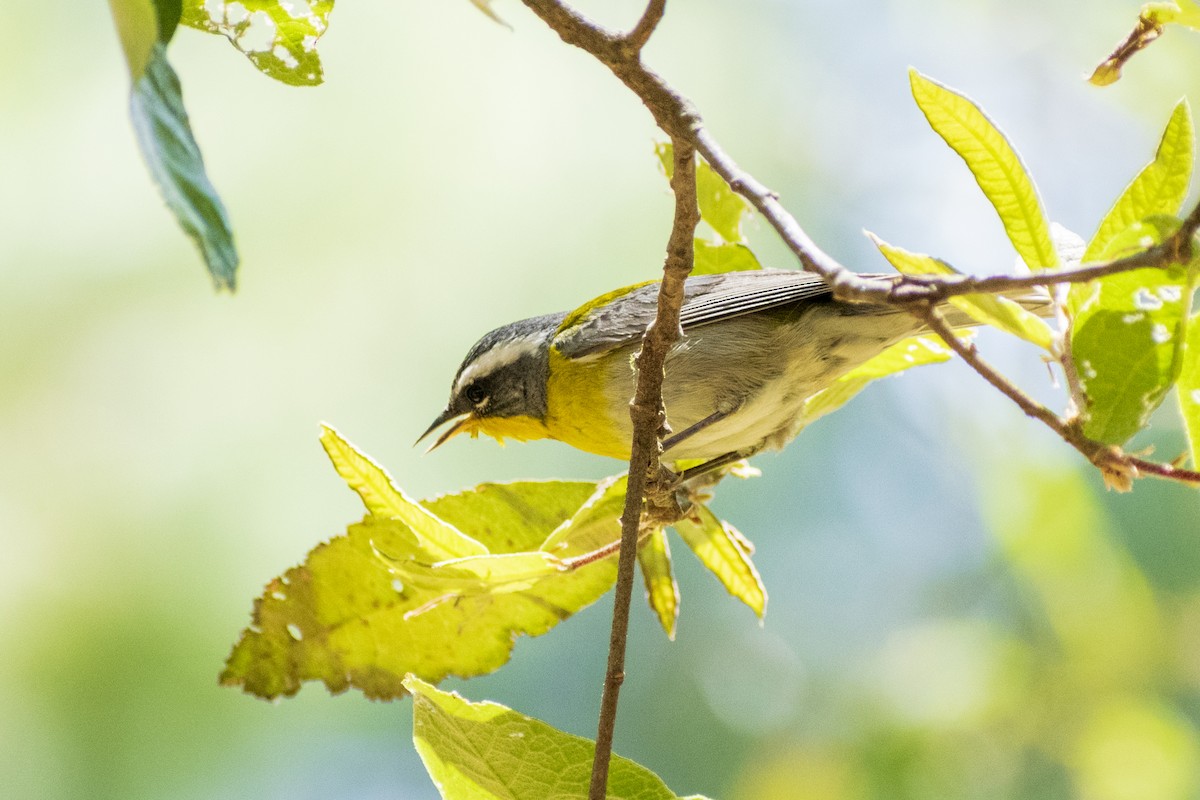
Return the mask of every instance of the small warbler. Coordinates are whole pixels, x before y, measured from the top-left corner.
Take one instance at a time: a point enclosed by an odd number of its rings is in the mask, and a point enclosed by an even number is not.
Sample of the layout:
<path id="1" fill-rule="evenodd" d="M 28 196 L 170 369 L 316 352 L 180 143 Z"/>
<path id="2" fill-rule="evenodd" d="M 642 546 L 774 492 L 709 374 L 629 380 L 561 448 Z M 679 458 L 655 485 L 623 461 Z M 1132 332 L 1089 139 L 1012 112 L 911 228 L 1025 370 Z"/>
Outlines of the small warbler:
<path id="1" fill-rule="evenodd" d="M 663 399 L 671 434 L 663 441 L 665 459 L 731 460 L 785 445 L 799 430 L 804 400 L 899 340 L 921 332 L 923 325 L 915 317 L 893 307 L 850 304 L 835 300 L 822 278 L 810 272 L 763 269 L 688 277 L 680 319 L 684 336 L 666 358 Z M 449 402 L 418 442 L 447 422 L 453 423 L 433 444 L 432 450 L 460 432 L 521 440 L 552 438 L 588 452 L 625 459 L 630 456 L 632 424 L 628 410 L 636 379 L 633 358 L 656 311 L 658 282 L 648 282 L 605 294 L 570 312 L 555 313 L 511 323 L 487 333 L 468 351 L 453 381 Z M 963 328 L 975 323 L 948 305 L 943 311 L 950 325 Z M 1043 314 L 1048 301 L 1028 295 L 1017 299 Z"/>

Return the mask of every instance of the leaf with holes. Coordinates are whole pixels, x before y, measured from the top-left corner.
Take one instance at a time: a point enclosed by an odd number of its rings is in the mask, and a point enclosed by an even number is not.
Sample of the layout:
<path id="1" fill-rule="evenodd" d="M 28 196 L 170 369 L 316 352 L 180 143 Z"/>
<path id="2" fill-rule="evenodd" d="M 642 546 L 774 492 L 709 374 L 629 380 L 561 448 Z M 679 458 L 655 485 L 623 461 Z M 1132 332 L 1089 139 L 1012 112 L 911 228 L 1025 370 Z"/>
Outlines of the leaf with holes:
<path id="1" fill-rule="evenodd" d="M 1145 426 L 1173 384 L 1183 365 L 1185 323 L 1191 302 L 1192 287 L 1186 268 L 1178 267 L 1139 270 L 1113 275 L 1090 283 L 1073 321 L 1072 354 L 1085 396 L 1083 413 L 1085 435 L 1102 442 L 1121 445 Z M 1099 256 L 1105 259 L 1158 243 L 1176 229 L 1179 221 L 1161 216 L 1149 222 L 1139 222 L 1111 239 Z"/>
<path id="2" fill-rule="evenodd" d="M 327 29 L 333 0 L 187 0 L 183 5 L 182 23 L 209 33 L 223 35 L 262 72 L 272 78 L 291 85 L 319 85 L 323 80 L 323 72 L 316 45 Z"/>

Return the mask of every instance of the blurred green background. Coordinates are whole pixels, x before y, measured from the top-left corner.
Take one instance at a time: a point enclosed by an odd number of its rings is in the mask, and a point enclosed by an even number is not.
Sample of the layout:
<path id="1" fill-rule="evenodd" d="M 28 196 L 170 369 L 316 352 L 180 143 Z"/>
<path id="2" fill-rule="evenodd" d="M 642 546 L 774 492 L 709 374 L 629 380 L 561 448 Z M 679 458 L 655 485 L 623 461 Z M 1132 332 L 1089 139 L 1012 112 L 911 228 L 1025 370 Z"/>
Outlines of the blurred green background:
<path id="1" fill-rule="evenodd" d="M 237 296 L 215 296 L 192 247 L 167 214 L 138 156 L 126 114 L 127 76 L 105 4 L 9 3 L 0 95 L 0 790 L 2 798 L 436 798 L 411 746 L 408 703 L 375 704 L 310 685 L 297 698 L 271 705 L 216 686 L 216 676 L 262 585 L 361 513 L 316 444 L 322 419 L 386 464 L 407 491 L 422 497 L 493 479 L 606 476 L 620 465 L 546 442 L 507 447 L 459 439 L 429 457 L 409 445 L 440 408 L 461 354 L 485 330 L 516 318 L 566 307 L 659 270 L 672 202 L 651 154 L 656 135 L 644 110 L 606 71 L 561 43 L 517 3 L 496 3 L 514 30 L 492 24 L 467 2 L 340 3 L 322 45 L 327 84 L 303 91 L 266 80 L 221 39 L 182 29 L 169 49 L 212 177 L 230 209 L 244 261 Z M 675 790 L 726 798 L 1072 798 L 1168 800 L 1200 796 L 1200 502 L 1196 492 L 1143 480 L 1131 495 L 1108 495 L 1080 459 L 954 364 L 879 384 L 778 455 L 756 458 L 764 477 L 723 486 L 716 509 L 753 539 L 772 601 L 763 628 L 676 546 L 683 605 L 677 642 L 666 642 L 644 605 L 637 607 L 616 749 L 658 771 Z M 1122 186 L 1151 155 L 1174 101 L 1198 87 L 1200 38 L 1174 30 L 1103 92 L 1080 79 L 1134 23 L 1135 2 L 823 2 L 673 2 L 646 58 L 693 100 L 731 154 L 776 190 L 824 247 L 858 269 L 884 268 L 860 229 L 980 272 L 1010 270 L 1014 259 L 994 216 L 962 165 L 928 129 L 908 96 L 908 64 L 975 97 L 1017 144 L 1054 219 L 1087 236 Z M 609 625 L 607 599 L 539 639 L 518 642 L 513 661 L 496 675 L 450 684 L 473 699 L 493 699 L 591 737 Z M 1057 402 L 1045 370 L 1029 351 L 985 333 L 982 347 L 1040 397 Z M 1177 417 L 1166 409 L 1146 440 L 1168 459 L 1184 447 Z M 636 18 L 639 2 L 591 0 L 580 5 L 616 27 Z M 768 263 L 791 265 L 761 224 L 749 233 Z"/>

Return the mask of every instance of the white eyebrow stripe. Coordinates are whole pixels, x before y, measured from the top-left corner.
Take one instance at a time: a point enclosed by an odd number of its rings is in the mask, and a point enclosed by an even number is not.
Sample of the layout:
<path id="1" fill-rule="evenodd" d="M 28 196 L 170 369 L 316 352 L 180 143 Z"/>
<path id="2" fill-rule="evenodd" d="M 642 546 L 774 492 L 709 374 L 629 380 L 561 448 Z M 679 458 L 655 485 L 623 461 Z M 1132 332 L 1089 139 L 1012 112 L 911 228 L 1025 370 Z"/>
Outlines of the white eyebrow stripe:
<path id="1" fill-rule="evenodd" d="M 465 368 L 456 381 L 453 389 L 454 395 L 476 378 L 490 374 L 503 367 L 513 363 L 526 355 L 535 353 L 540 346 L 540 337 L 536 338 L 524 338 L 500 344 L 483 354 L 471 364 Z"/>

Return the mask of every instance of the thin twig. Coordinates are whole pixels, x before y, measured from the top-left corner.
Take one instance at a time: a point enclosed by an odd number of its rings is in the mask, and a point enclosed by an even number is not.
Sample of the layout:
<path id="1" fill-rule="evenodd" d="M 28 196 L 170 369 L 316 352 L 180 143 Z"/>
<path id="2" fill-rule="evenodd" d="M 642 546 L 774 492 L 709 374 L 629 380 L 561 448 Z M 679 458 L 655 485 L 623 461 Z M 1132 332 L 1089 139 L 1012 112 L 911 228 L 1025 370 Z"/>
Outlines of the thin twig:
<path id="1" fill-rule="evenodd" d="M 1178 468 L 1172 465 L 1153 462 L 1128 454 L 1119 447 L 1095 441 L 1084 435 L 1079 419 L 1062 419 L 1045 406 L 1028 396 L 979 355 L 974 344 L 965 342 L 958 337 L 934 305 L 917 305 L 910 308 L 910 312 L 917 316 L 975 371 L 995 388 L 1008 397 L 1027 415 L 1042 422 L 1099 468 L 1107 486 L 1126 492 L 1131 488 L 1133 479 L 1145 475 L 1192 484 L 1200 485 L 1200 472 Z"/>
<path id="2" fill-rule="evenodd" d="M 603 690 L 589 795 L 590 800 L 605 800 L 619 692 L 624 676 L 624 664 L 635 563 L 643 505 L 649 476 L 658 474 L 661 437 L 665 423 L 662 395 L 666 355 L 681 335 L 679 317 L 684 295 L 684 283 L 692 268 L 694 258 L 693 241 L 699 218 L 697 199 L 694 150 L 686 141 L 676 140 L 674 144 L 674 169 L 671 183 L 675 196 L 675 213 L 658 298 L 657 314 L 644 336 L 641 350 L 636 358 L 637 376 L 635 395 L 629 407 L 634 429 L 625 505 L 621 520 L 622 530 L 606 678 Z"/>
<path id="3" fill-rule="evenodd" d="M 663 16 L 665 11 L 666 0 L 651 0 L 637 24 L 623 37 L 625 46 L 634 53 L 640 53 L 657 27 Z"/>

